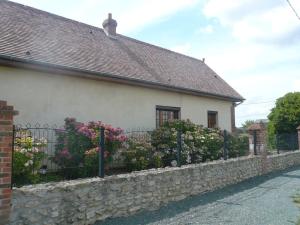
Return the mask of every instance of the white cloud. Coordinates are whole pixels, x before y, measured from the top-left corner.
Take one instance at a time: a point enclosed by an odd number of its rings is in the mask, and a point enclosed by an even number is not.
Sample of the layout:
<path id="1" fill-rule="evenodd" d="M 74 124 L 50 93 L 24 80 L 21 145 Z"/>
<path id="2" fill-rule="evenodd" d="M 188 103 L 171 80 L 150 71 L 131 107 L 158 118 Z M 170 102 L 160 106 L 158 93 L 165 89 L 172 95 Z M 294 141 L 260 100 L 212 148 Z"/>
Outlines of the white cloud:
<path id="1" fill-rule="evenodd" d="M 296 17 L 286 7 L 282 8 L 284 7 L 279 6 L 263 13 L 258 16 L 256 16 L 245 18 L 233 24 L 233 35 L 242 40 L 267 41 L 279 42 L 291 38 L 290 35 L 294 35 L 294 31 L 296 31 L 300 28 L 300 24 Z"/>
<path id="2" fill-rule="evenodd" d="M 235 37 L 242 41 L 269 42 L 284 42 L 290 39 L 296 33 L 300 34 L 299 29 L 300 29 L 300 25 L 299 21 L 285 1 L 279 0 L 238 0 L 240 1 L 230 0 L 225 1 L 221 0 L 209 0 L 203 10 L 205 15 L 210 18 L 212 17 L 218 19 L 222 25 L 226 26 L 232 29 L 232 32 Z M 300 1 L 292 1 L 295 7 L 300 10 Z"/>
<path id="3" fill-rule="evenodd" d="M 281 0 L 225 0 L 208 0 L 204 7 L 203 12 L 206 17 L 217 19 L 222 27 L 227 28 L 233 38 L 234 41 L 217 47 L 213 46 L 206 51 L 207 63 L 213 68 L 222 76 L 238 91 L 247 99 L 244 105 L 238 106 L 236 112 L 238 125 L 248 119 L 255 119 L 266 118 L 274 104 L 275 100 L 288 92 L 295 91 L 300 91 L 299 69 L 300 53 L 300 22 L 286 2 Z M 300 12 L 300 1 L 290 0 L 296 10 Z M 250 102 L 254 103 L 265 102 L 267 103 L 245 105 Z"/>
<path id="4" fill-rule="evenodd" d="M 275 68 L 274 69 L 270 69 L 251 74 L 243 74 L 239 77 L 228 81 L 229 83 L 243 95 L 247 100 L 241 105 L 237 107 L 236 112 L 237 124 L 241 125 L 240 124 L 247 119 L 260 119 L 267 118 L 267 116 L 270 112 L 271 108 L 273 108 L 276 99 L 286 94 L 287 92 L 300 91 L 300 83 L 298 71 L 293 69 L 287 70 L 283 68 L 279 69 Z"/>
<path id="5" fill-rule="evenodd" d="M 243 71 L 255 67 L 256 63 L 256 56 L 260 54 L 262 50 L 255 46 L 242 45 L 238 46 L 232 45 L 231 46 L 217 47 L 212 47 L 207 51 L 205 56 L 207 59 L 207 63 L 219 73 L 223 74 L 226 73 L 233 73 Z"/>
<path id="6" fill-rule="evenodd" d="M 120 21 L 123 25 L 120 27 L 120 31 L 124 33 L 128 33 L 129 32 L 140 28 L 144 26 L 161 20 L 175 13 L 188 7 L 193 6 L 199 2 L 196 0 L 166 0 L 162 1 L 160 0 L 142 1 L 133 1 L 135 2 L 129 10 L 123 10 L 123 12 L 120 16 Z"/>
<path id="7" fill-rule="evenodd" d="M 102 27 L 102 21 L 106 18 L 108 13 L 112 13 L 113 17 L 117 20 L 118 24 L 117 33 L 126 34 L 140 29 L 147 25 L 159 22 L 179 11 L 196 5 L 200 0 L 163 0 L 165 1 L 157 0 L 153 0 L 149 1 L 145 0 L 101 0 L 76 0 L 72 1 L 68 0 L 66 2 L 59 0 L 44 0 L 42 4 L 40 0 L 12 0 L 14 1 L 29 5 L 44 10 L 59 14 L 60 15 L 95 26 Z M 53 7 L 49 8 L 50 3 Z"/>
<path id="8" fill-rule="evenodd" d="M 191 48 L 191 44 L 189 43 L 183 43 L 185 44 L 175 46 L 170 48 L 172 51 L 178 52 L 184 54 L 188 54 Z"/>
<path id="9" fill-rule="evenodd" d="M 221 74 L 227 74 L 231 76 L 235 74 L 239 76 L 244 73 L 249 73 L 249 71 L 264 69 L 268 67 L 271 69 L 274 67 L 284 66 L 288 64 L 293 62 L 300 61 L 300 44 L 296 45 L 284 46 L 276 46 L 252 43 L 241 43 L 235 42 L 235 43 L 223 46 L 212 46 L 205 52 L 201 52 L 201 54 L 196 57 L 201 58 L 204 54 L 207 59 L 207 63 L 218 72 Z"/>
<path id="10" fill-rule="evenodd" d="M 293 85 L 293 91 L 299 91 L 300 93 L 300 79 L 296 79 L 298 80 L 294 80 Z"/>
<path id="11" fill-rule="evenodd" d="M 205 26 L 200 28 L 200 29 L 196 31 L 196 34 L 202 33 L 206 34 L 210 34 L 214 32 L 214 29 L 212 25 L 209 24 Z"/>

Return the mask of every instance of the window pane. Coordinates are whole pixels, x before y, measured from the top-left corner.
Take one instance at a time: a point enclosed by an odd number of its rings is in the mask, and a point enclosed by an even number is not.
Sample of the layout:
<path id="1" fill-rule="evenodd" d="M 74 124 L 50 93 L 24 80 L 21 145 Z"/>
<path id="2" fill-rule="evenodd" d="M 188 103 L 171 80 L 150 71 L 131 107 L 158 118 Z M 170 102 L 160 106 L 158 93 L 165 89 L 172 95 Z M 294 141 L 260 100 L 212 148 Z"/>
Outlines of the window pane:
<path id="1" fill-rule="evenodd" d="M 176 119 L 179 119 L 179 111 L 175 111 L 177 112 L 174 112 L 174 117 L 172 118 Z"/>
<path id="2" fill-rule="evenodd" d="M 160 127 L 163 123 L 163 111 L 160 111 L 159 116 L 159 121 L 160 121 L 159 123 Z"/>
<path id="3" fill-rule="evenodd" d="M 166 109 L 165 109 L 162 107 L 161 109 L 159 108 L 156 109 L 156 126 L 158 127 L 162 125 L 166 122 L 170 120 L 177 119 L 179 119 L 179 108 L 178 110 L 176 109 L 172 110 L 168 108 Z"/>
<path id="4" fill-rule="evenodd" d="M 217 112 L 208 112 L 208 128 L 216 128 L 217 126 Z"/>
<path id="5" fill-rule="evenodd" d="M 159 115 L 160 111 L 158 110 L 156 110 L 156 122 L 157 128 L 159 126 L 160 122 L 160 116 Z"/>

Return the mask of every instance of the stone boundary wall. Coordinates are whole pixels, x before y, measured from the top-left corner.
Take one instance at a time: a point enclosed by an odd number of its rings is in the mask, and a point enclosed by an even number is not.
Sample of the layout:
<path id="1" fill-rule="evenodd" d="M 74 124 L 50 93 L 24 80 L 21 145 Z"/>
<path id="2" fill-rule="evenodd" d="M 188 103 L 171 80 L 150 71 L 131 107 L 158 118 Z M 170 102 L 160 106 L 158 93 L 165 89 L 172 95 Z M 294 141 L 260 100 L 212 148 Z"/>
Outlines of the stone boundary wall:
<path id="1" fill-rule="evenodd" d="M 252 177 L 278 170 L 285 169 L 292 166 L 300 165 L 300 151 L 296 151 L 283 154 L 270 156 L 263 158 L 260 156 L 242 157 L 225 161 L 216 161 L 208 163 L 183 166 L 180 168 L 171 168 L 155 169 L 107 177 L 103 179 L 99 178 L 84 179 L 71 181 L 34 185 L 13 189 L 13 208 L 11 218 L 11 224 L 33 225 L 72 224 L 92 224 L 97 220 L 102 220 L 109 217 L 127 216 L 135 213 L 141 210 L 154 210 L 172 201 L 177 201 L 185 198 L 189 196 L 199 194 L 217 189 L 227 185 L 237 183 Z"/>

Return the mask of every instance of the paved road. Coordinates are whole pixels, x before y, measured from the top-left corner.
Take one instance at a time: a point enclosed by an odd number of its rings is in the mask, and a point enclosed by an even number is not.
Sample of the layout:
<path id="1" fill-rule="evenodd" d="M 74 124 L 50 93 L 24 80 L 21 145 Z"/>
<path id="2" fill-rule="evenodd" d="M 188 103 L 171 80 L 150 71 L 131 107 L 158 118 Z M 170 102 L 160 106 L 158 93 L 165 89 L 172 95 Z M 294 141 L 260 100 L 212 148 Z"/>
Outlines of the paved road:
<path id="1" fill-rule="evenodd" d="M 292 196 L 300 192 L 300 168 L 294 168 L 294 169 L 248 180 L 239 184 L 226 187 L 217 191 L 198 196 L 194 196 L 178 202 L 172 203 L 156 211 L 150 212 L 143 212 L 133 216 L 125 218 L 110 219 L 98 224 L 99 225 L 185 225 L 219 225 L 223 224 L 234 225 L 286 225 L 295 224 L 300 214 L 299 208 L 293 203 Z"/>

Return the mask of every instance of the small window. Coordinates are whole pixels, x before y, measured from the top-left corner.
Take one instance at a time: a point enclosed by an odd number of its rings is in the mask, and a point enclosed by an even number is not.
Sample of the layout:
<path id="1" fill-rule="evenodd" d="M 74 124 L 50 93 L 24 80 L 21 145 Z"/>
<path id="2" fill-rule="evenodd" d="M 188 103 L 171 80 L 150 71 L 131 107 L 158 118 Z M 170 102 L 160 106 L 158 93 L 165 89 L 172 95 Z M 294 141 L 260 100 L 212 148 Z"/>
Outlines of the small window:
<path id="1" fill-rule="evenodd" d="M 218 126 L 218 112 L 214 111 L 208 111 L 208 128 L 217 128 Z"/>
<path id="2" fill-rule="evenodd" d="M 172 107 L 160 106 L 156 106 L 156 127 L 160 127 L 161 126 L 166 122 L 170 120 L 179 119 L 180 119 L 180 108 L 178 107 Z"/>

